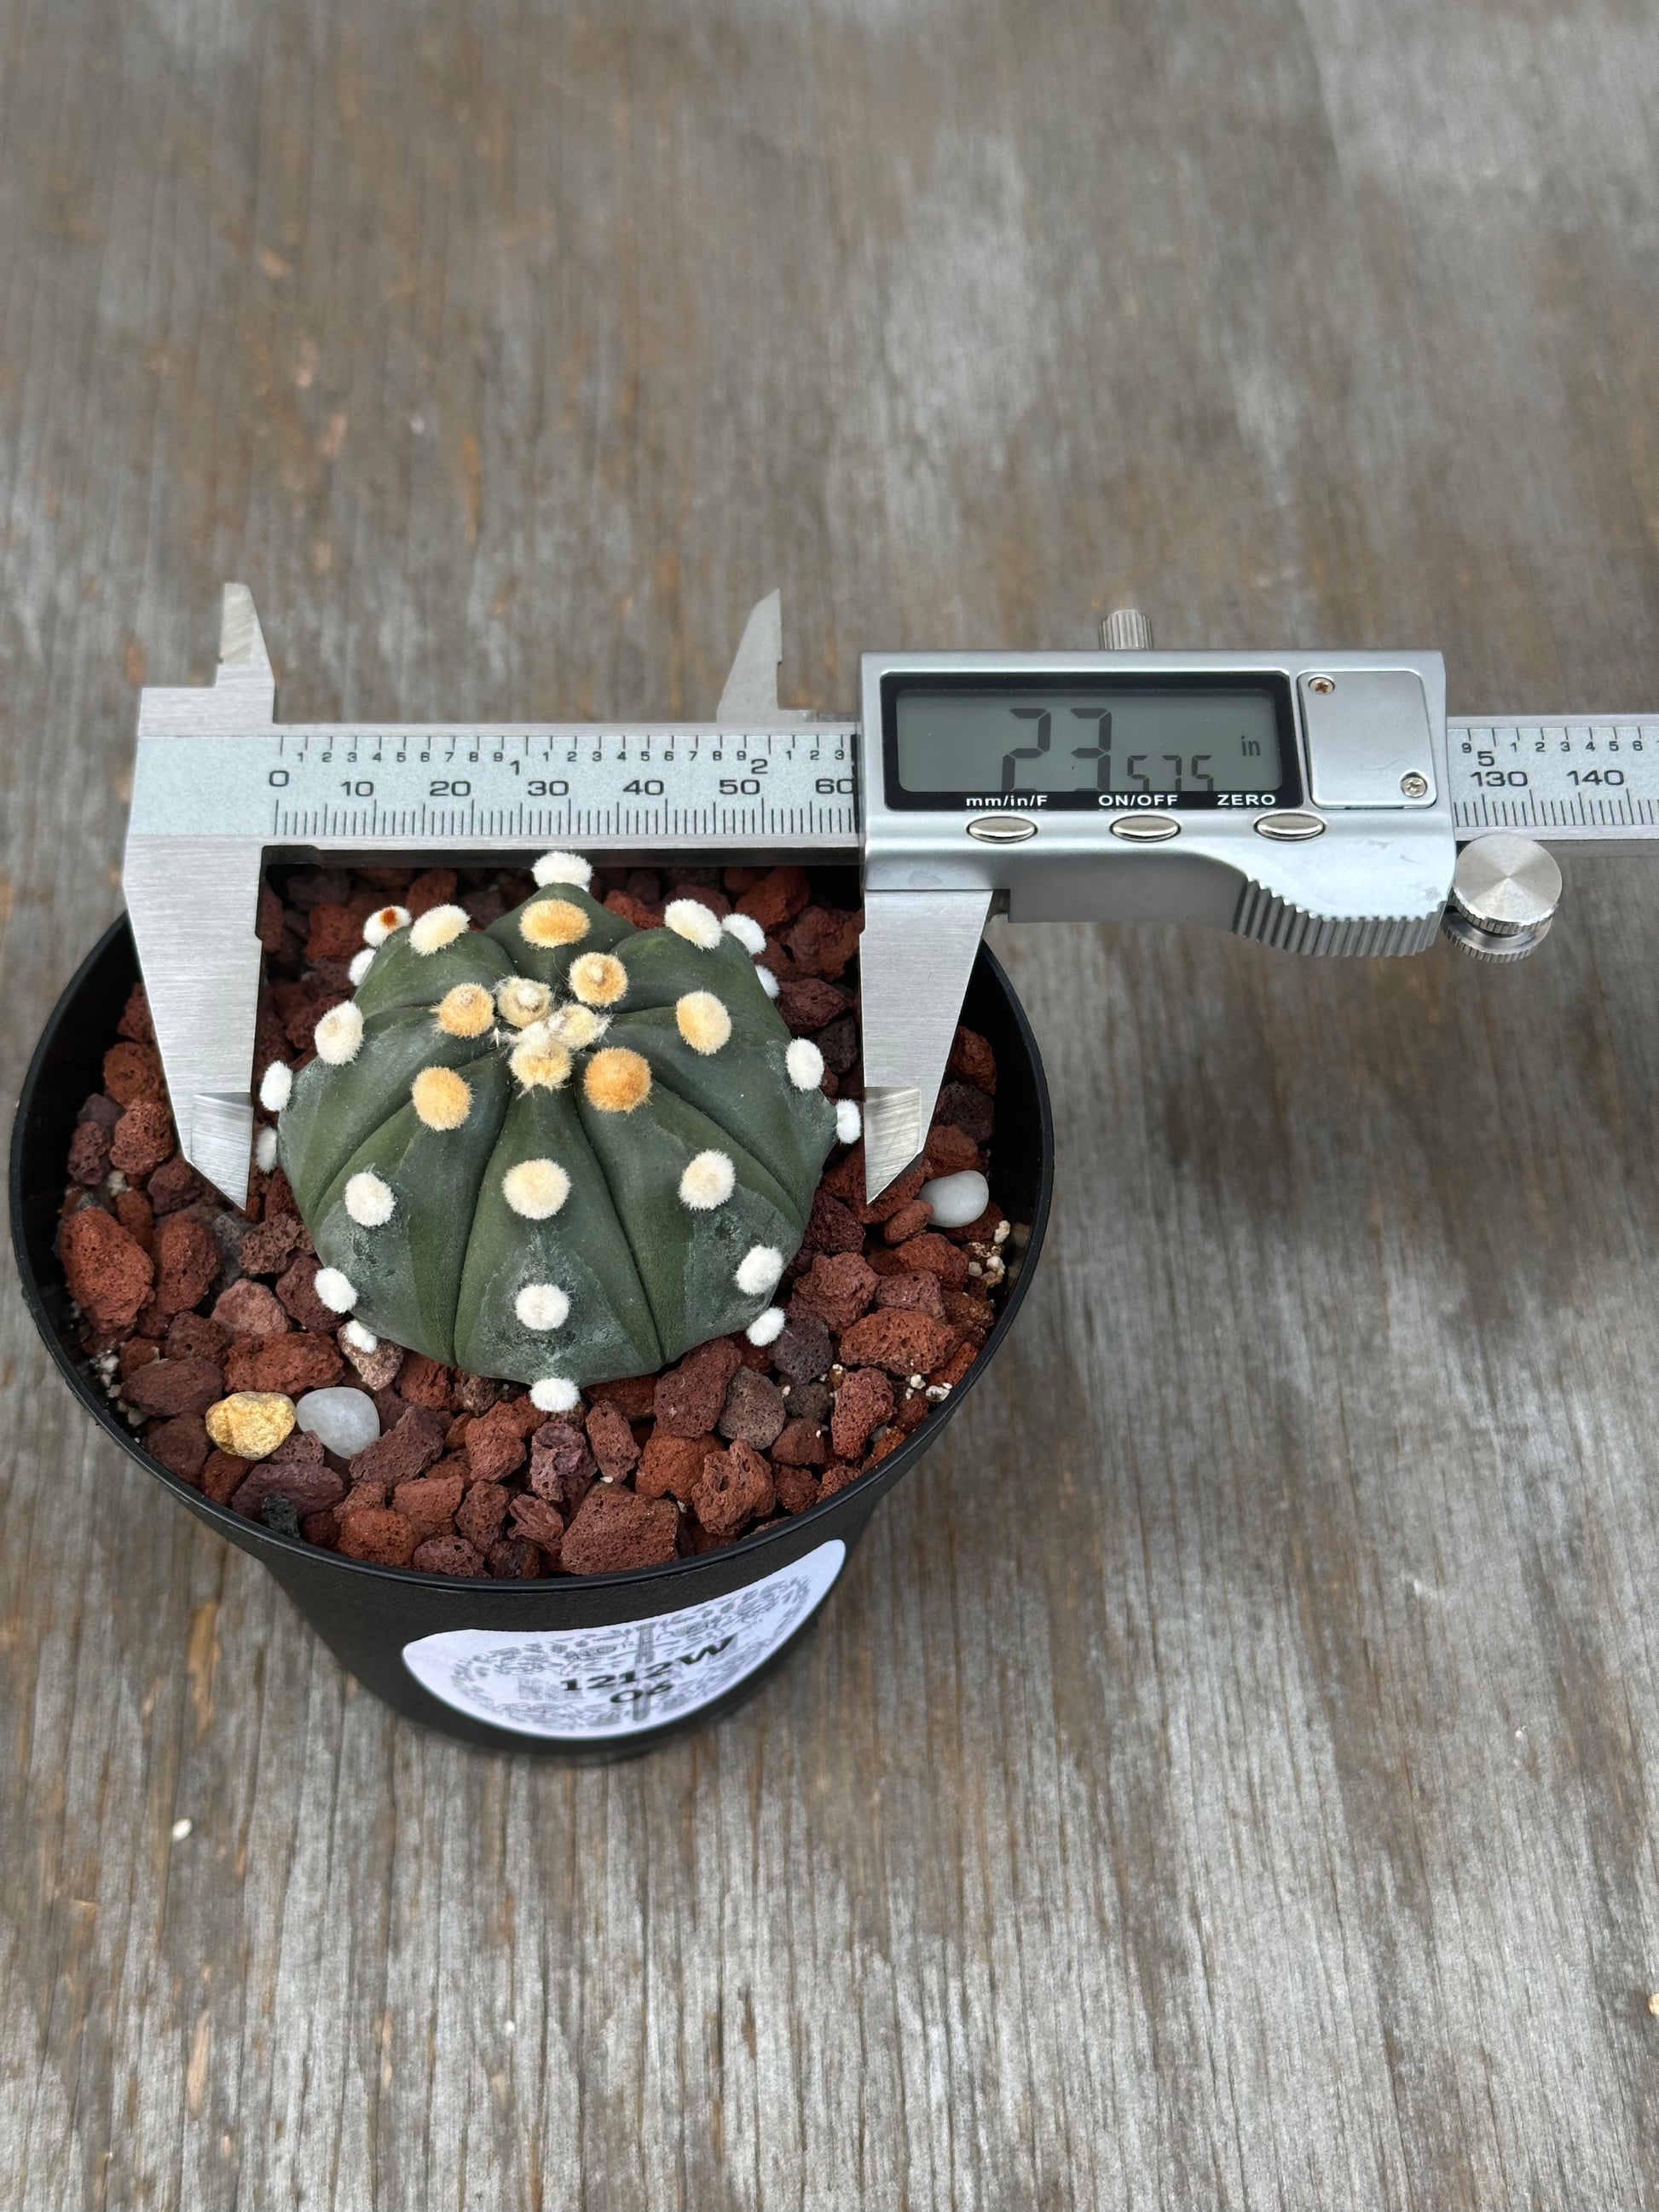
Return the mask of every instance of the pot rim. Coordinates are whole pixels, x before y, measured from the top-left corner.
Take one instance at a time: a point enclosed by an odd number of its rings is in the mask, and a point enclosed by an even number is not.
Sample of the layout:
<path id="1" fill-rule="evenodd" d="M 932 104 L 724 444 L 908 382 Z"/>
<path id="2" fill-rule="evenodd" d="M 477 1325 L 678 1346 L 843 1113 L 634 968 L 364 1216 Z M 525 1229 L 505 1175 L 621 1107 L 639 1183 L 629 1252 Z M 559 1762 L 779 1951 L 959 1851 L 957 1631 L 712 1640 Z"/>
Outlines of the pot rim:
<path id="1" fill-rule="evenodd" d="M 800 1551 L 800 1538 L 836 1518 L 854 1491 L 872 1505 L 933 1443 L 999 1350 L 1027 1293 L 1046 1232 L 1054 1183 L 1054 1133 L 1051 1102 L 1041 1053 L 1025 1011 L 1002 964 L 982 941 L 977 956 L 1002 995 L 1029 1065 L 1035 1095 L 1040 1155 L 1037 1183 L 1018 1272 L 967 1377 L 936 1411 L 945 1417 L 934 1426 L 931 1414 L 906 1441 L 875 1466 L 805 1511 L 708 1553 L 694 1553 L 651 1566 L 580 1577 L 537 1577 L 517 1585 L 487 1577 L 454 1577 L 351 1559 L 244 1518 L 206 1497 L 149 1453 L 65 1345 L 42 1296 L 24 1225 L 23 1152 L 37 1091 L 58 1037 L 94 969 L 131 926 L 124 911 L 100 934 L 56 1000 L 39 1037 L 19 1091 L 9 1146 L 9 1194 L 13 1255 L 26 1305 L 52 1358 L 72 1391 L 99 1426 L 195 1513 L 238 1547 L 251 1531 L 284 1552 L 397 1584 L 456 1592 L 486 1589 L 498 1594 L 515 1587 L 544 1595 L 550 1582 L 565 1581 L 592 1591 L 661 1584 L 665 1592 L 690 1571 L 706 1568 L 712 1558 L 761 1561 L 780 1543 Z"/>

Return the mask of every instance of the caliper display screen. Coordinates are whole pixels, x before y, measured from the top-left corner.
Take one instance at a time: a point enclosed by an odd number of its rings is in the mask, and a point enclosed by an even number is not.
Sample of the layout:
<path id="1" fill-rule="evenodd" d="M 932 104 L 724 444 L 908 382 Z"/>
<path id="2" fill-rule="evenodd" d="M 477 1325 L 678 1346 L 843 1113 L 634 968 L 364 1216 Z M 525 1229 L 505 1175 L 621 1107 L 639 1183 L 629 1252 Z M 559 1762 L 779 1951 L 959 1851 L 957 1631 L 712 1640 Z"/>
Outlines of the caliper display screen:
<path id="1" fill-rule="evenodd" d="M 982 809 L 1041 803 L 1045 808 L 1205 808 L 1223 805 L 1280 805 L 1298 793 L 1288 684 L 1277 676 L 1129 677 L 1057 681 L 920 676 L 890 679 L 884 710 L 889 803 Z"/>

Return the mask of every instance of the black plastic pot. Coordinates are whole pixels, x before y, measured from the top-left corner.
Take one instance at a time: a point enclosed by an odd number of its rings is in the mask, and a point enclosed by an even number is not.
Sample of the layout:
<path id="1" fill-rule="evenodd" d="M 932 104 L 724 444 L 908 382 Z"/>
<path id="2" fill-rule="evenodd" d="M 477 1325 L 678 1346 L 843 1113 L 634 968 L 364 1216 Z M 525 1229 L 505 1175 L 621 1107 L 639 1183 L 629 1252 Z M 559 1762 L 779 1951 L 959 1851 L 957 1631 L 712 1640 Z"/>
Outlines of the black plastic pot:
<path id="1" fill-rule="evenodd" d="M 70 1386 L 96 1422 L 189 1511 L 265 1565 L 347 1670 L 400 1713 L 479 1746 L 593 1759 L 632 1755 L 728 1709 L 754 1690 L 806 1630 L 881 1498 L 933 1443 L 1011 1328 L 1042 1244 L 1050 1198 L 1054 1138 L 1048 1097 L 1036 1041 L 1002 967 L 981 948 L 963 1017 L 994 1044 L 999 1071 L 994 1146 L 996 1197 L 1012 1220 L 1007 1297 L 986 1347 L 967 1378 L 910 1439 L 867 1474 L 811 1510 L 719 1551 L 633 1573 L 508 1583 L 450 1578 L 361 1563 L 286 1537 L 215 1504 L 142 1449 L 82 1353 L 55 1247 L 70 1133 L 82 1100 L 101 1086 L 101 1061 L 137 972 L 125 921 L 111 927 L 69 985 L 46 1025 L 22 1087 L 10 1151 L 13 1241 L 24 1291 L 45 1340 Z"/>

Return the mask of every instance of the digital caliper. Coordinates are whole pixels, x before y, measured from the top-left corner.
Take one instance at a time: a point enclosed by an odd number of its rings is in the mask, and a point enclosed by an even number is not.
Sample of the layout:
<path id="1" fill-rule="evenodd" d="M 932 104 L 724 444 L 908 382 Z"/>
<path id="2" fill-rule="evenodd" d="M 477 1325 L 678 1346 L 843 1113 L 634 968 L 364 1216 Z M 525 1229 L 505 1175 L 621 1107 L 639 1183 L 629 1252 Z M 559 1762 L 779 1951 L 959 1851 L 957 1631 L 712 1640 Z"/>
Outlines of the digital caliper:
<path id="1" fill-rule="evenodd" d="M 1284 950 L 1328 955 L 1403 955 L 1427 950 L 1442 933 L 1486 960 L 1523 957 L 1547 933 L 1562 884 L 1549 845 L 1659 852 L 1659 717 L 1446 720 L 1444 663 L 1436 652 L 1156 653 L 1145 617 L 1125 609 L 1107 617 L 1098 652 L 865 654 L 857 723 L 780 708 L 781 604 L 775 592 L 752 611 L 714 720 L 703 723 L 280 725 L 274 677 L 248 589 L 225 586 L 218 673 L 212 687 L 144 689 L 125 866 L 127 906 L 185 1158 L 237 1204 L 246 1199 L 252 1134 L 252 1066 L 261 953 L 253 931 L 262 866 L 271 858 L 527 856 L 557 843 L 621 855 L 731 861 L 817 856 L 862 863 L 865 920 L 860 954 L 866 1182 L 873 1196 L 922 1152 L 981 932 L 993 910 L 1022 921 L 1153 920 L 1218 927 Z"/>

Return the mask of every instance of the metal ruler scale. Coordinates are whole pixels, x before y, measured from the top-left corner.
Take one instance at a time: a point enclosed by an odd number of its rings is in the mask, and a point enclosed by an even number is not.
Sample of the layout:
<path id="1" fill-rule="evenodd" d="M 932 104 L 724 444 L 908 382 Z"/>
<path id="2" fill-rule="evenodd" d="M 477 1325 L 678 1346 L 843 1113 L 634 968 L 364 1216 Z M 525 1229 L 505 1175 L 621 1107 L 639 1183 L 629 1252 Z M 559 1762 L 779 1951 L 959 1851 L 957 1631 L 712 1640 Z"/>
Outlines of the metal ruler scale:
<path id="1" fill-rule="evenodd" d="M 777 704 L 781 606 L 775 592 L 752 612 L 713 721 L 639 725 L 277 725 L 273 675 L 248 592 L 227 586 L 215 685 L 144 690 L 125 870 L 128 908 L 185 1157 L 238 1203 L 246 1199 L 252 1143 L 251 1063 L 261 962 L 252 928 L 262 866 L 272 856 L 520 857 L 567 842 L 592 852 L 747 861 L 810 854 L 862 863 L 866 926 L 860 953 L 866 1183 L 878 1192 L 922 1150 L 985 919 L 1155 919 L 1227 928 L 1272 946 L 1321 954 L 1403 954 L 1425 950 L 1442 931 L 1486 959 L 1515 959 L 1542 941 L 1561 889 L 1549 847 L 1659 853 L 1659 721 L 1638 717 L 1448 720 L 1443 659 L 1434 653 L 1155 653 L 1145 617 L 1124 610 L 1107 620 L 1098 653 L 864 655 L 860 719 L 824 722 Z"/>

